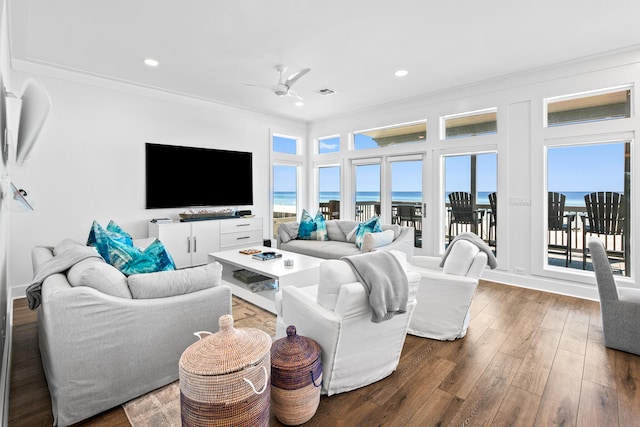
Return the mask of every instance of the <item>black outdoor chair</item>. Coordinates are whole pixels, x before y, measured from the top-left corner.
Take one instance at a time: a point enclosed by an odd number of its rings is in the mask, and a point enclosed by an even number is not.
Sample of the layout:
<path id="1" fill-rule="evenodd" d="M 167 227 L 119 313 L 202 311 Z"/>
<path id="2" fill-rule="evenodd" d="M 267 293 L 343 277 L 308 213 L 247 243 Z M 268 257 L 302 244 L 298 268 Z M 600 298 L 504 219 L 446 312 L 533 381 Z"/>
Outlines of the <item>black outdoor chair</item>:
<path id="1" fill-rule="evenodd" d="M 627 259 L 625 248 L 625 229 L 626 206 L 623 193 L 614 192 L 594 192 L 584 196 L 586 211 L 585 215 L 581 216 L 583 224 L 583 269 L 586 269 L 587 257 L 588 257 L 587 234 L 592 235 L 603 236 L 604 245 L 609 258 L 625 263 L 625 274 L 628 276 L 629 272 L 626 265 Z"/>
<path id="2" fill-rule="evenodd" d="M 399 204 L 396 208 L 396 212 L 395 223 L 400 225 L 415 226 L 415 216 L 414 212 L 415 208 L 410 205 L 405 205 Z"/>
<path id="3" fill-rule="evenodd" d="M 491 192 L 488 196 L 490 206 L 488 228 L 488 239 L 489 245 L 495 246 L 494 252 L 497 253 L 497 192 Z"/>
<path id="4" fill-rule="evenodd" d="M 473 194 L 466 192 L 451 192 L 449 195 L 450 209 L 449 234 L 449 243 L 455 237 L 452 232 L 455 224 L 456 232 L 456 236 L 459 232 L 459 226 L 461 226 L 480 236 L 482 236 L 482 223 L 484 214 L 484 210 L 477 210 Z"/>
<path id="5" fill-rule="evenodd" d="M 568 267 L 572 258 L 572 245 L 571 234 L 573 221 L 575 218 L 575 214 L 565 214 L 565 209 L 566 195 L 556 192 L 548 192 L 548 250 L 552 253 L 559 253 L 565 255 L 565 267 Z M 561 237 L 559 243 L 557 233 L 561 231 Z"/>

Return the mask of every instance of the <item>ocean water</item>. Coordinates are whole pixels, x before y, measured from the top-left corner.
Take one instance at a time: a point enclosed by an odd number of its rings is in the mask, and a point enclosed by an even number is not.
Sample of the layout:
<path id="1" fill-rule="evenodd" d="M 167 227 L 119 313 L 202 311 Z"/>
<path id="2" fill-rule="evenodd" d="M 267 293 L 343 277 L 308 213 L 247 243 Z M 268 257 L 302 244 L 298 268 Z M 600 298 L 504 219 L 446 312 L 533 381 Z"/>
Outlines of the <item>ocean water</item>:
<path id="1" fill-rule="evenodd" d="M 392 200 L 395 202 L 413 202 L 417 203 L 422 202 L 422 192 L 410 192 L 402 191 L 392 193 Z M 274 205 L 296 206 L 296 192 L 274 192 Z M 568 191 L 563 193 L 566 197 L 566 206 L 570 206 L 577 207 L 584 206 L 584 196 L 590 192 L 574 192 Z M 356 195 L 356 202 L 373 201 L 380 201 L 380 192 L 358 192 Z M 328 202 L 330 200 L 340 200 L 340 192 L 320 192 L 320 203 Z M 479 192 L 477 204 L 489 204 L 488 196 L 490 192 Z M 448 201 L 448 192 L 446 199 Z"/>

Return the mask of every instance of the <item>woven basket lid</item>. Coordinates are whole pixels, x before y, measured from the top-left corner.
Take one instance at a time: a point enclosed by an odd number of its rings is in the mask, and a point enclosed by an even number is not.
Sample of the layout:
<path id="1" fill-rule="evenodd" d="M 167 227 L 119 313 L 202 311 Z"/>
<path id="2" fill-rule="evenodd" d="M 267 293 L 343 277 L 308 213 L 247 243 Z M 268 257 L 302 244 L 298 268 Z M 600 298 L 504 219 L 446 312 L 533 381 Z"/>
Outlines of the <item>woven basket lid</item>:
<path id="1" fill-rule="evenodd" d="M 295 370 L 309 366 L 319 359 L 321 352 L 321 347 L 313 339 L 303 336 L 297 335 L 296 328 L 293 324 L 287 327 L 287 337 L 276 340 L 272 345 L 271 350 L 271 363 L 272 367 Z"/>
<path id="2" fill-rule="evenodd" d="M 234 328 L 232 315 L 224 315 L 219 318 L 219 332 L 207 336 L 188 347 L 183 353 L 180 359 L 180 365 L 183 370 L 199 375 L 220 375 L 239 371 L 249 366 L 255 366 L 269 353 L 272 342 L 271 337 L 264 331 L 254 328 Z"/>

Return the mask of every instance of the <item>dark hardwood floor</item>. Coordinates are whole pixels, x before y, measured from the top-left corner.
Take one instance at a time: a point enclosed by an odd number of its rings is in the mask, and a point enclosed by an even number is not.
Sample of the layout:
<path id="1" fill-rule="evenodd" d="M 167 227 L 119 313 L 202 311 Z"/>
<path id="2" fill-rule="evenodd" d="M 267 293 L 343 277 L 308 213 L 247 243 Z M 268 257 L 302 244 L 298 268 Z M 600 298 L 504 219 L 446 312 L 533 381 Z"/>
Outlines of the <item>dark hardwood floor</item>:
<path id="1" fill-rule="evenodd" d="M 476 425 L 509 426 L 640 426 L 640 357 L 605 348 L 603 344 L 599 306 L 596 302 L 482 281 L 473 300 L 471 323 L 466 338 L 451 342 L 441 342 L 408 335 L 398 369 L 392 375 L 377 383 L 351 392 L 322 398 L 317 413 L 305 426 L 375 426 L 469 426 Z M 24 299 L 14 301 L 14 322 L 9 416 L 9 426 L 51 426 L 52 420 L 48 391 L 41 367 L 36 334 L 36 313 L 29 310 Z M 79 424 L 90 426 L 129 426 L 128 420 L 120 406 Z M 278 421 L 272 417 L 271 425 L 278 426 Z"/>

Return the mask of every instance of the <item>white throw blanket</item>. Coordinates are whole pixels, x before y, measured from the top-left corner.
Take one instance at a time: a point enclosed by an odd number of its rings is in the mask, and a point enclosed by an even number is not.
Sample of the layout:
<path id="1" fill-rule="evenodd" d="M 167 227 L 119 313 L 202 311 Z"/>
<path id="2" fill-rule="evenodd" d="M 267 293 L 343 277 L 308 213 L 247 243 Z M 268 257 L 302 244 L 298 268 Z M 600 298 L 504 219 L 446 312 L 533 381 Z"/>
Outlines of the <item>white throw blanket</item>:
<path id="1" fill-rule="evenodd" d="M 488 259 L 487 263 L 491 269 L 495 269 L 497 266 L 497 261 L 490 247 L 477 235 L 473 233 L 469 232 L 463 232 L 456 236 L 451 242 L 448 246 L 442 259 L 439 267 L 444 267 L 444 264 L 452 248 L 456 242 L 461 240 L 465 240 L 477 246 L 479 249 L 487 254 Z"/>
<path id="2" fill-rule="evenodd" d="M 407 275 L 400 262 L 394 255 L 387 251 L 375 251 L 357 255 L 347 256 L 341 258 L 351 266 L 357 278 L 364 286 L 367 293 L 372 310 L 372 322 L 378 323 L 391 318 L 396 314 L 406 312 L 407 308 L 409 288 Z"/>
<path id="3" fill-rule="evenodd" d="M 28 300 L 29 308 L 33 310 L 37 308 L 41 302 L 41 296 L 42 282 L 50 275 L 66 271 L 78 262 L 91 257 L 95 257 L 103 259 L 94 247 L 86 246 L 76 246 L 68 249 L 54 257 L 43 262 L 38 266 L 33 279 L 27 287 L 26 294 Z"/>

